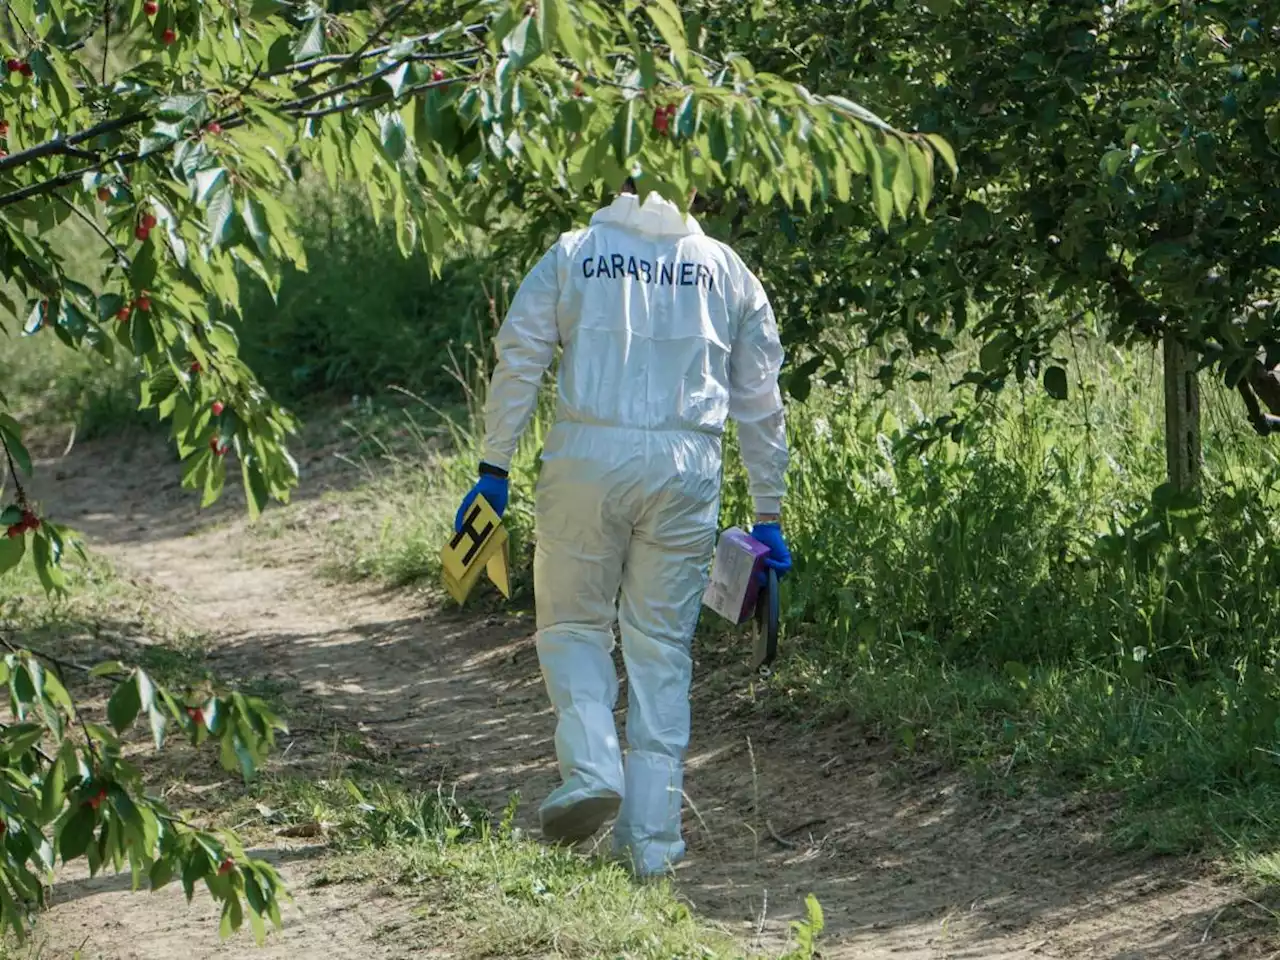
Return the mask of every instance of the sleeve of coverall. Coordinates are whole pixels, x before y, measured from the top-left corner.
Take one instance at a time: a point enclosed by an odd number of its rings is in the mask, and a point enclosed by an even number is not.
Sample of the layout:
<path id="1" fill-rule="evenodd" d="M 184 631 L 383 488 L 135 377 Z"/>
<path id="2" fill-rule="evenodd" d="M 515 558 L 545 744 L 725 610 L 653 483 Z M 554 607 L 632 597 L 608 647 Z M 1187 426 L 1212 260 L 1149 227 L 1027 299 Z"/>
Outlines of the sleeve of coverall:
<path id="1" fill-rule="evenodd" d="M 729 414 L 737 424 L 741 452 L 749 477 L 749 488 L 758 514 L 780 513 L 782 499 L 785 494 L 785 476 L 789 460 L 783 403 L 778 381 L 783 355 L 776 320 L 764 290 L 757 278 L 749 274 L 745 310 L 731 352 Z"/>
<path id="2" fill-rule="evenodd" d="M 540 384 L 553 359 L 558 337 L 556 309 L 559 296 L 558 262 L 557 249 L 552 247 L 522 281 L 496 338 L 497 363 L 490 382 L 484 411 L 485 435 L 482 458 L 484 462 L 508 471 L 520 440 L 536 409 Z"/>

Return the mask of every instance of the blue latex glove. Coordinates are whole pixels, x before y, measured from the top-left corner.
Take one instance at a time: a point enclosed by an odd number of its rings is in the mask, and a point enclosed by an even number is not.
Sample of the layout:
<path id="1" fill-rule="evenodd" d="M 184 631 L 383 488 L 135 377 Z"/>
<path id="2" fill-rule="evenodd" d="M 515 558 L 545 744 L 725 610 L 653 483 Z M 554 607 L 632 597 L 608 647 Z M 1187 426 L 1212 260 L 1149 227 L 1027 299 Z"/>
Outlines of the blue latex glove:
<path id="1" fill-rule="evenodd" d="M 509 481 L 507 477 L 483 472 L 478 481 L 463 499 L 455 517 L 455 532 L 461 530 L 464 518 L 478 495 L 483 496 L 500 518 L 504 515 L 509 499 Z"/>
<path id="2" fill-rule="evenodd" d="M 776 523 L 758 523 L 752 528 L 751 535 L 755 540 L 768 547 L 770 551 L 765 560 L 766 565 L 775 571 L 780 581 L 792 568 L 792 558 L 782 533 L 780 525 Z"/>

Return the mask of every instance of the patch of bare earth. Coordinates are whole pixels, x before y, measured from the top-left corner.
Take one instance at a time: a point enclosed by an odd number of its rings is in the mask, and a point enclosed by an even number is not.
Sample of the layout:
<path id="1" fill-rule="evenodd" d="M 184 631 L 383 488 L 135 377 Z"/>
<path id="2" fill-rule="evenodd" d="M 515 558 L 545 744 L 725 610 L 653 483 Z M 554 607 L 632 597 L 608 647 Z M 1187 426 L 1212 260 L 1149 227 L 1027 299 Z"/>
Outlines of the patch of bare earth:
<path id="1" fill-rule="evenodd" d="M 827 917 L 821 955 L 834 958 L 1073 958 L 1205 960 L 1270 956 L 1269 927 L 1242 893 L 1193 860 L 1117 859 L 1099 843 L 1096 812 L 1041 800 L 996 804 L 978 799 L 959 776 L 915 765 L 905 770 L 884 745 L 866 741 L 852 725 L 805 733 L 771 715 L 769 701 L 751 698 L 743 648 L 700 650 L 686 810 L 689 857 L 675 873 L 679 891 L 700 914 L 740 934 L 745 948 L 774 949 L 783 945 L 808 893 L 817 894 Z M 277 768 L 321 754 L 321 741 L 335 730 L 355 732 L 411 780 L 446 786 L 498 810 L 517 789 L 525 799 L 521 818 L 532 827 L 536 803 L 554 784 L 553 719 L 545 700 L 527 617 L 446 613 L 432 596 L 329 583 L 317 574 L 320 539 L 307 533 L 335 507 L 315 500 L 297 505 L 295 530 L 270 543 L 245 535 L 236 494 L 210 515 L 177 488 L 178 470 L 161 448 L 144 442 L 126 456 L 97 443 L 45 464 L 44 499 L 122 569 L 156 589 L 211 635 L 212 666 L 226 675 L 267 679 L 288 688 L 297 729 L 284 741 Z M 325 863 L 322 847 L 268 836 L 263 847 L 291 883 L 297 904 L 285 910 L 285 930 L 257 949 L 248 934 L 220 943 L 213 908 L 198 897 L 190 907 L 172 886 L 156 894 L 130 893 L 126 878 L 62 875 L 40 929 L 52 957 L 83 945 L 85 958 L 326 957 L 448 956 L 448 942 L 412 920 L 422 890 L 311 885 Z M 348 472 L 322 469 L 319 487 L 351 484 Z"/>

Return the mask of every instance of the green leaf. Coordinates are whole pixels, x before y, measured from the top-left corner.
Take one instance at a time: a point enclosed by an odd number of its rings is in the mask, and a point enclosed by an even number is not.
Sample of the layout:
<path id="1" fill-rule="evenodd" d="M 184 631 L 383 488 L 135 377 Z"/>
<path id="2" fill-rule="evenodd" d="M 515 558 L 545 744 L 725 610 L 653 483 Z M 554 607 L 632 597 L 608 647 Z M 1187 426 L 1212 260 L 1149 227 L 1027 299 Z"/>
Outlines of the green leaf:
<path id="1" fill-rule="evenodd" d="M 148 716 L 154 743 L 157 750 L 162 749 L 165 739 L 167 721 L 163 713 L 153 705 L 148 710 Z"/>
<path id="2" fill-rule="evenodd" d="M 676 129 L 681 138 L 688 139 L 695 136 L 698 124 L 697 120 L 698 104 L 694 94 L 690 93 L 685 98 L 677 114 Z"/>
<path id="3" fill-rule="evenodd" d="M 197 94 L 177 94 L 161 100 L 156 109 L 156 115 L 160 120 L 171 121 L 190 120 L 197 124 L 202 124 L 208 115 L 207 106 L 207 97 L 202 93 Z"/>
<path id="4" fill-rule="evenodd" d="M 119 684 L 107 703 L 107 713 L 109 721 L 117 733 L 122 733 L 132 725 L 141 707 L 141 702 L 135 677 L 130 677 Z"/>
<path id="5" fill-rule="evenodd" d="M 65 577 L 62 572 L 57 566 L 57 559 L 52 553 L 50 540 L 45 536 L 38 534 L 33 537 L 33 559 L 37 575 L 47 593 L 52 594 L 62 594 L 65 590 Z"/>
<path id="6" fill-rule="evenodd" d="M 642 138 L 636 118 L 636 100 L 627 100 L 615 116 L 611 139 L 615 158 L 619 164 L 625 168 L 629 159 L 640 149 Z"/>
<path id="7" fill-rule="evenodd" d="M 0 531 L 0 575 L 15 567 L 20 563 L 25 554 L 25 536 L 9 537 L 4 535 L 4 531 Z"/>
<path id="8" fill-rule="evenodd" d="M 1043 381 L 1046 390 L 1055 400 L 1066 400 L 1068 396 L 1068 381 L 1065 369 L 1059 366 L 1051 366 L 1045 370 Z"/>
<path id="9" fill-rule="evenodd" d="M 515 67 L 519 69 L 529 65 L 541 55 L 542 51 L 541 39 L 534 18 L 527 15 L 503 41 L 503 47 Z"/>
<path id="10" fill-rule="evenodd" d="M 888 135 L 886 139 L 894 159 L 892 181 L 893 205 L 899 217 L 905 219 L 908 215 L 913 194 L 913 182 L 911 166 L 905 143 L 898 136 Z"/>
<path id="11" fill-rule="evenodd" d="M 293 61 L 306 59 L 317 56 L 324 51 L 325 45 L 324 18 L 321 11 L 317 10 L 306 24 L 295 37 L 290 47 Z"/>
<path id="12" fill-rule="evenodd" d="M 148 880 L 150 889 L 154 891 L 162 888 L 172 881 L 174 874 L 174 866 L 172 860 L 168 857 L 162 857 L 154 862 L 150 870 Z"/>
<path id="13" fill-rule="evenodd" d="M 158 266 L 156 258 L 155 243 L 153 239 L 149 239 L 142 244 L 134 257 L 130 272 L 130 279 L 134 288 L 139 290 L 148 289 L 153 286 L 157 273 Z"/>
<path id="14" fill-rule="evenodd" d="M 915 142 L 909 141 L 907 147 L 916 188 L 918 208 L 922 216 L 926 215 L 932 197 L 934 176 L 933 167 L 933 153 L 922 148 Z"/>
<path id="15" fill-rule="evenodd" d="M 238 896 L 233 892 L 225 902 L 220 924 L 220 936 L 226 938 L 238 930 L 243 923 L 243 910 Z"/>
<path id="16" fill-rule="evenodd" d="M 52 823 L 61 812 L 65 801 L 65 785 L 67 772 L 64 752 L 60 751 L 46 773 L 41 791 L 41 817 L 44 823 Z"/>
<path id="17" fill-rule="evenodd" d="M 982 370 L 988 372 L 996 372 L 1004 363 L 1006 354 L 1005 343 L 1001 336 L 983 345 L 980 350 L 979 360 Z"/>
<path id="18" fill-rule="evenodd" d="M 933 146 L 938 155 L 942 157 L 954 177 L 958 175 L 958 168 L 954 151 L 950 144 L 938 134 L 931 133 L 924 135 Z"/>
<path id="19" fill-rule="evenodd" d="M 387 157 L 393 164 L 397 164 L 405 157 L 408 145 L 408 140 L 403 120 L 398 112 L 390 112 L 383 119 L 381 125 L 381 141 L 383 150 Z"/>
<path id="20" fill-rule="evenodd" d="M 877 146 L 872 145 L 868 152 L 871 164 L 870 181 L 873 208 L 882 229 L 887 230 L 892 216 L 893 196 L 891 191 L 892 173 L 885 161 L 881 151 Z"/>
<path id="21" fill-rule="evenodd" d="M 107 661 L 96 665 L 90 670 L 89 675 L 93 677 L 105 677 L 114 674 L 120 674 L 127 673 L 128 669 L 120 661 Z"/>
<path id="22" fill-rule="evenodd" d="M 83 855 L 91 842 L 96 819 L 94 810 L 86 803 L 82 803 L 63 825 L 58 838 L 58 849 L 64 863 L 71 861 Z"/>
<path id="23" fill-rule="evenodd" d="M 227 178 L 222 177 L 208 196 L 205 214 L 211 241 L 218 246 L 223 246 L 228 244 L 232 236 L 233 219 L 235 215 L 234 200 L 234 192 Z"/>
<path id="24" fill-rule="evenodd" d="M 651 0 L 645 9 L 664 41 L 671 50 L 672 58 L 682 71 L 687 70 L 689 50 L 683 23 L 678 6 L 671 0 Z"/>
<path id="25" fill-rule="evenodd" d="M 1105 153 L 1099 162 L 1099 168 L 1106 176 L 1111 177 L 1115 176 L 1119 169 L 1127 160 L 1128 156 L 1128 152 L 1124 150 L 1114 149 Z"/>
<path id="26" fill-rule="evenodd" d="M 539 15 L 539 29 L 540 37 L 545 38 L 554 36 L 558 38 L 561 46 L 577 66 L 586 67 L 587 52 L 577 31 L 573 17 L 567 9 L 564 0 L 540 0 Z M 544 28 L 544 23 L 554 23 L 555 28 L 554 32 Z"/>
<path id="27" fill-rule="evenodd" d="M 250 237 L 261 256 L 266 258 L 271 256 L 270 237 L 265 210 L 262 205 L 253 195 L 249 194 L 241 201 L 241 216 Z"/>

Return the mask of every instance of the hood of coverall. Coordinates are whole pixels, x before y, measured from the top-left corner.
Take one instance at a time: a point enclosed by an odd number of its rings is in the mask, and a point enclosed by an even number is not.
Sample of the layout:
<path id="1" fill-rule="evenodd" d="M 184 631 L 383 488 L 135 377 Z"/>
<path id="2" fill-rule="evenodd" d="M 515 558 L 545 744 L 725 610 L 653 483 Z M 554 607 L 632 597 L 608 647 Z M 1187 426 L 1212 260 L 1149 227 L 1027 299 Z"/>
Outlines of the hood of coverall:
<path id="1" fill-rule="evenodd" d="M 632 229 L 642 233 L 658 236 L 683 236 L 704 234 L 701 227 L 691 215 L 682 215 L 677 206 L 655 192 L 650 192 L 642 204 L 635 194 L 621 194 L 608 206 L 597 211 L 591 218 L 590 224 L 612 224 Z"/>

